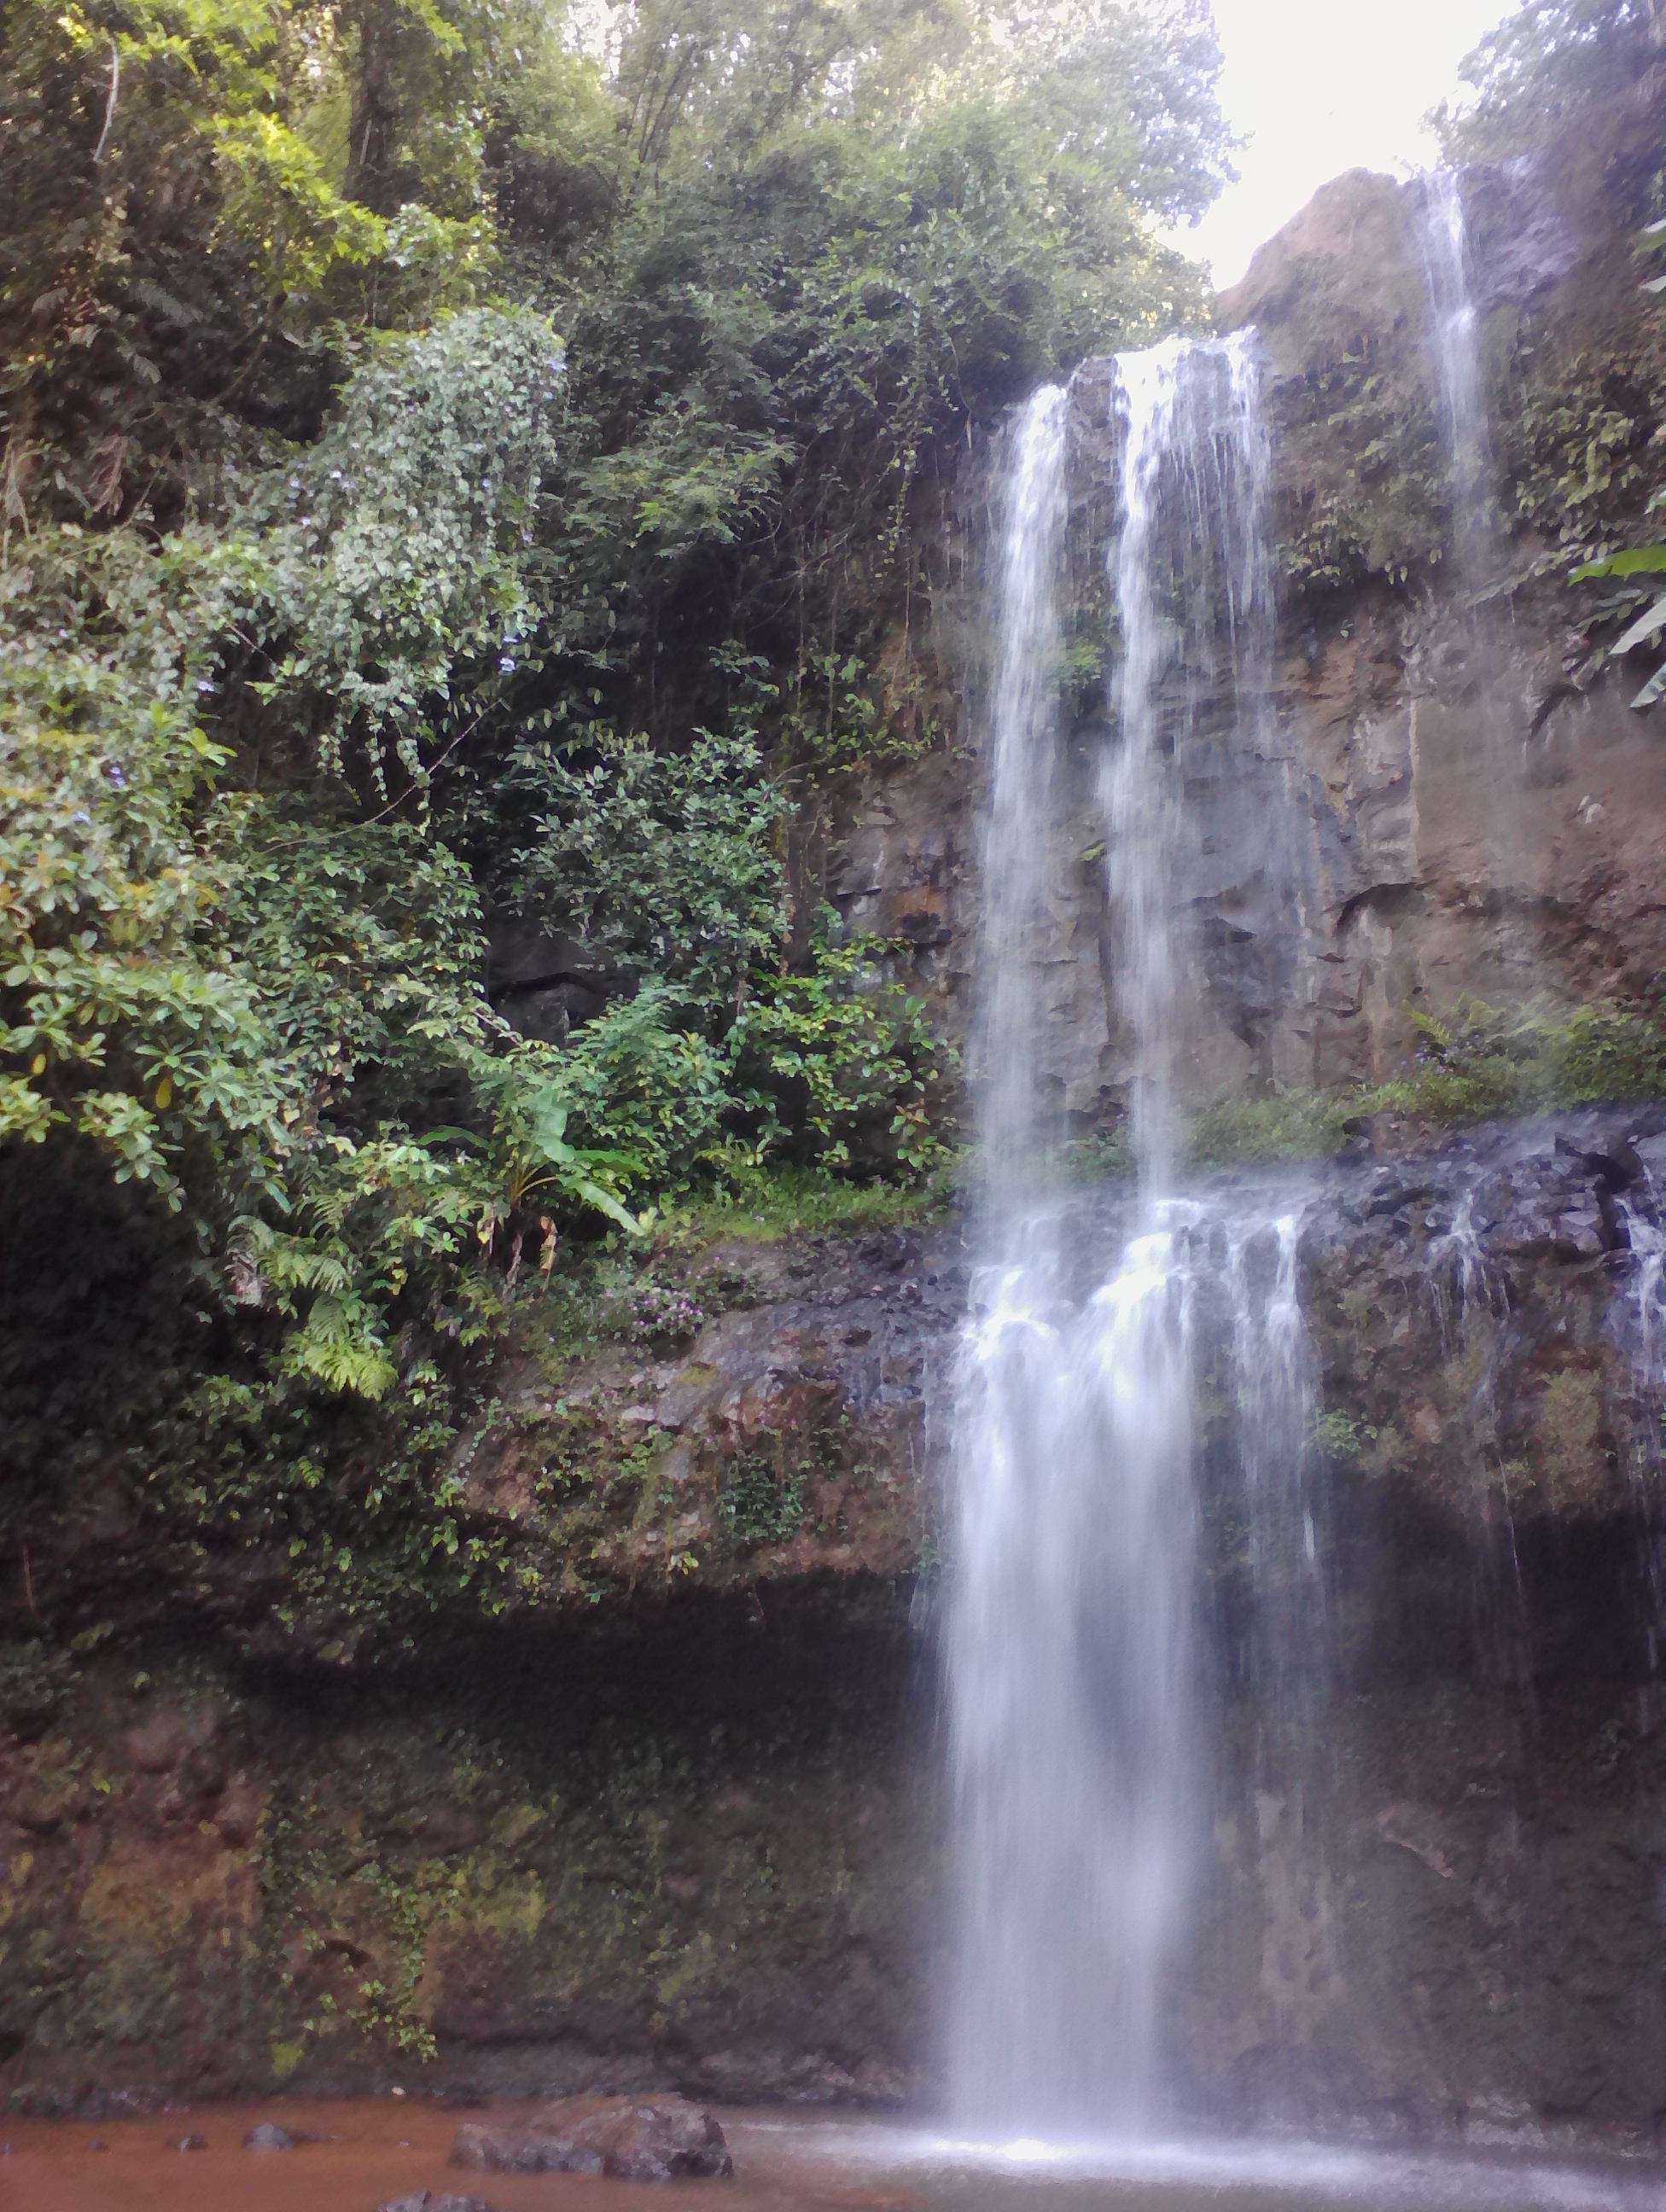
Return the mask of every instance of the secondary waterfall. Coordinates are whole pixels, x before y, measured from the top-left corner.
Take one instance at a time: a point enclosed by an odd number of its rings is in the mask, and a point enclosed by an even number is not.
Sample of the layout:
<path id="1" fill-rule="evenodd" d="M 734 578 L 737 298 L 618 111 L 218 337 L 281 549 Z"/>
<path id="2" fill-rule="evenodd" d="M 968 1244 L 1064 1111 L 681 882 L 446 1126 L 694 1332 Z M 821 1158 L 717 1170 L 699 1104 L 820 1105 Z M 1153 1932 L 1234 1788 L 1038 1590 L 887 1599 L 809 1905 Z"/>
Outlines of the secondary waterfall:
<path id="1" fill-rule="evenodd" d="M 1299 1491 L 1307 1401 L 1295 1274 L 1299 1205 L 1183 1197 L 1173 1190 L 1175 1060 L 1196 966 L 1172 916 L 1186 838 L 1183 761 L 1193 723 L 1226 684 L 1240 743 L 1261 740 L 1272 611 L 1265 536 L 1266 447 L 1250 347 L 1237 340 L 1170 343 L 1115 362 L 1110 387 L 1120 461 L 1118 527 L 1107 559 L 1120 633 L 1115 725 L 1101 769 L 1116 986 L 1139 1187 L 1109 1198 L 1038 1176 L 1051 1132 L 1037 1082 L 1037 940 L 1049 927 L 1052 809 L 1061 746 L 1057 671 L 1073 394 L 1050 386 L 1033 397 L 1012 433 L 1002 489 L 977 1052 L 984 1243 L 960 1373 L 957 1541 L 948 1654 L 958 1843 L 958 1956 L 950 2041 L 955 2106 L 970 2125 L 1072 2132 L 1138 2124 L 1163 2106 L 1162 1984 L 1183 1941 L 1210 1793 L 1201 1680 L 1198 1318 L 1208 1311 L 1230 1371 L 1252 1575 L 1274 1597 L 1235 1662 L 1277 1686 L 1300 1672 L 1302 1608 L 1316 1585 L 1314 1529 Z"/>

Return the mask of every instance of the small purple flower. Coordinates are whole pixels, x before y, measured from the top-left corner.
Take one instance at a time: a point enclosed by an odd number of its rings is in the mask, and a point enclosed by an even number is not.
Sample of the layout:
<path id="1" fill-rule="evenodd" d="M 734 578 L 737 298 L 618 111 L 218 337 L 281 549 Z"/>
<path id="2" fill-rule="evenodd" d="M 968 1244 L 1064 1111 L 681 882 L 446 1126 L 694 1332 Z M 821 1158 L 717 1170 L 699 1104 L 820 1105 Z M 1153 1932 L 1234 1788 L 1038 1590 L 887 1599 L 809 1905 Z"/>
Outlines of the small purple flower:
<path id="1" fill-rule="evenodd" d="M 683 1290 L 651 1284 L 635 1294 L 631 1305 L 631 1335 L 640 1341 L 660 1338 L 686 1340 L 697 1334 L 706 1317 L 698 1304 Z"/>

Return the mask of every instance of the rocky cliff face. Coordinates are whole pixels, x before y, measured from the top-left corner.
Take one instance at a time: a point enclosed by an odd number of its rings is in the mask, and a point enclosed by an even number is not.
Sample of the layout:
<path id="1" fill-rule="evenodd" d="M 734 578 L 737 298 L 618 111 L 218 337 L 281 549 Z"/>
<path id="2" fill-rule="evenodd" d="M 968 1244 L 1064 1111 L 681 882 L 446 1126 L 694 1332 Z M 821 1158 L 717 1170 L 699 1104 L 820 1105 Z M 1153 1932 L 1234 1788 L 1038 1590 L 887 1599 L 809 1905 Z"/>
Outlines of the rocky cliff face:
<path id="1" fill-rule="evenodd" d="M 1645 108 L 1611 118 L 1606 137 L 1465 177 L 1477 313 L 1494 417 L 1496 502 L 1487 574 L 1458 574 L 1420 225 L 1424 187 L 1356 172 L 1336 181 L 1262 252 L 1221 310 L 1222 328 L 1254 327 L 1263 362 L 1273 459 L 1271 502 L 1282 596 L 1268 714 L 1248 729 L 1225 684 L 1193 703 L 1178 763 L 1186 803 L 1169 924 L 1199 980 L 1181 1070 L 1191 1103 L 1280 1088 L 1383 1079 L 1406 1065 L 1416 1010 L 1444 1020 L 1467 995 L 1494 1004 L 1639 998 L 1666 968 L 1666 927 L 1658 887 L 1666 836 L 1666 757 L 1653 719 L 1627 711 L 1639 678 L 1597 669 L 1579 625 L 1590 607 L 1567 582 L 1554 474 L 1574 463 L 1550 425 L 1600 419 L 1614 445 L 1589 461 L 1623 504 L 1626 478 L 1644 488 L 1662 343 L 1630 251 L 1658 153 L 1659 117 Z M 1055 824 L 1052 927 L 1037 951 L 1035 995 L 1049 1012 L 1043 1052 L 1059 1108 L 1078 1131 L 1114 1120 L 1126 1103 L 1131 1054 L 1115 1010 L 1116 949 L 1104 901 L 1099 765 L 1115 740 L 1102 679 L 1083 683 Z M 964 1024 L 976 930 L 976 788 L 965 766 L 939 756 L 876 783 L 851 802 L 828 882 L 851 926 L 884 930 L 918 946 L 917 973 Z M 1106 365 L 1089 363 L 1074 380 L 1072 592 L 1078 629 L 1110 651 L 1102 564 L 1114 528 L 1115 436 Z"/>
<path id="2" fill-rule="evenodd" d="M 929 2102 L 939 2087 L 933 1992 L 945 1888 L 934 1628 L 950 1387 L 970 1259 L 952 1225 L 723 1249 L 729 1300 L 673 1361 L 606 1356 L 553 1390 L 529 1359 L 471 1454 L 471 1531 L 570 1563 L 492 1626 L 440 1620 L 403 1660 L 318 1651 L 232 1663 L 176 1604 L 144 1630 L 110 1619 L 68 1662 L 20 1642 L 7 1650 L 0 1766 L 0 2010 L 6 2095 L 33 2109 L 270 2086 L 560 2089 L 670 2085 L 726 2096 Z M 1314 1388 L 1307 1496 L 1324 1572 L 1321 1632 L 1303 1654 L 1308 1749 L 1269 1735 L 1268 1686 L 1245 1664 L 1281 1583 L 1250 1565 L 1231 1394 L 1206 1386 L 1202 1510 L 1213 1771 L 1195 1936 L 1170 2004 L 1176 2075 L 1198 2112 L 1500 2139 L 1647 2141 L 1666 2095 L 1657 1900 L 1666 1872 L 1666 1738 L 1655 1676 L 1663 1314 L 1657 1285 L 1666 1109 L 1476 1130 L 1442 1146 L 1205 1189 L 1198 1235 L 1256 1209 L 1297 1210 Z M 1085 1280 L 1118 1245 L 1133 1200 L 1110 1186 L 1084 1193 L 1075 1233 Z M 1230 1315 L 1206 1297 L 1198 1318 L 1205 1382 L 1230 1359 Z M 598 1456 L 585 1538 L 571 1455 L 575 1411 Z"/>

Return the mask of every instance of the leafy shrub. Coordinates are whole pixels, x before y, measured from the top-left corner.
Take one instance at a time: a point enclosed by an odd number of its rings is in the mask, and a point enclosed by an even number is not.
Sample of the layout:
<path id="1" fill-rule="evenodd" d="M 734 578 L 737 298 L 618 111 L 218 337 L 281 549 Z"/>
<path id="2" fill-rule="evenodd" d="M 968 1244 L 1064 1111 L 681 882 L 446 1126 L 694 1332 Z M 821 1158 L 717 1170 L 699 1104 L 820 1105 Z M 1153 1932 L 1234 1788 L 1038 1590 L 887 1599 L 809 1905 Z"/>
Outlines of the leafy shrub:
<path id="1" fill-rule="evenodd" d="M 1262 1101 L 1222 1101 L 1195 1119 L 1188 1133 L 1188 1154 L 1199 1164 L 1250 1164 L 1331 1157 L 1341 1149 L 1350 1131 L 1375 1114 L 1390 1113 L 1448 1125 L 1599 1103 L 1666 1097 L 1666 1023 L 1608 1004 L 1596 1003 L 1560 1015 L 1540 1005 L 1510 1014 L 1469 1000 L 1450 1027 L 1419 1013 L 1412 1017 L 1420 1034 L 1420 1065 L 1406 1078 L 1342 1092 L 1288 1091 Z"/>
<path id="2" fill-rule="evenodd" d="M 1345 1124 L 1360 1110 L 1352 1098 L 1307 1092 L 1289 1092 L 1261 1100 L 1223 1100 L 1193 1120 L 1187 1131 L 1187 1156 L 1199 1166 L 1230 1163 L 1263 1164 L 1288 1159 L 1329 1157 L 1339 1150 L 1345 1139 Z"/>
<path id="3" fill-rule="evenodd" d="M 111 1156 L 118 1180 L 149 1181 L 177 1208 L 185 1200 L 185 1152 L 195 1143 L 206 1176 L 271 1187 L 288 1141 L 282 1117 L 283 1093 L 250 979 L 224 945 L 204 957 L 204 916 L 212 912 L 222 879 L 197 832 L 228 756 L 198 725 L 198 692 L 211 684 L 216 629 L 228 617 L 242 566 L 236 550 L 183 539 L 157 556 L 125 536 L 98 541 L 70 529 L 40 535 L 0 605 L 0 1136 L 40 1143 L 56 1127 L 88 1138 Z"/>
<path id="4" fill-rule="evenodd" d="M 939 1123 L 952 1068 L 951 1055 L 927 1023 L 922 1003 L 885 978 L 882 959 L 891 948 L 873 939 L 835 945 L 824 928 L 813 945 L 809 971 L 771 978 L 741 1011 L 727 1043 L 744 1102 L 757 1121 L 759 1150 L 860 1176 L 891 1164 L 917 1176 L 943 1159 L 946 1147 Z"/>
<path id="5" fill-rule="evenodd" d="M 371 349 L 346 389 L 337 419 L 289 471 L 264 477 L 238 520 L 262 545 L 271 603 L 258 612 L 277 657 L 272 684 L 317 732 L 325 769 L 342 769 L 355 742 L 384 801 L 393 761 L 410 784 L 426 785 L 429 759 L 453 744 L 515 668 L 524 638 L 537 621 L 529 563 L 546 477 L 557 459 L 553 422 L 563 374 L 560 341 L 540 314 L 495 308 L 458 313 L 420 335 L 386 341 Z"/>
<path id="6" fill-rule="evenodd" d="M 483 790 L 477 786 L 459 811 L 459 833 L 477 852 L 499 913 L 535 915 L 543 927 L 569 933 L 617 959 L 629 974 L 675 983 L 708 1025 L 734 1007 L 756 963 L 772 959 L 783 931 L 784 879 L 775 842 L 787 809 L 781 792 L 765 777 L 756 739 L 744 730 L 722 736 L 697 730 L 685 752 L 657 752 L 641 734 L 623 738 L 599 727 L 577 738 L 518 746 Z"/>
<path id="7" fill-rule="evenodd" d="M 310 11 L 230 0 L 0 9 L 0 1140 L 15 1222 L 22 1155 L 66 1190 L 120 1177 L 125 1290 L 188 1310 L 160 1376 L 108 1412 L 186 1556 L 258 1540 L 290 1559 L 284 1613 L 389 1621 L 404 1595 L 495 1591 L 498 1562 L 462 1522 L 454 1451 L 478 1367 L 526 1282 L 666 1206 L 824 1221 L 888 1218 L 924 1200 L 860 1178 L 918 1179 L 937 1160 L 952 1066 L 880 946 L 820 943 L 787 972 L 783 860 L 805 768 L 845 772 L 937 742 L 946 690 L 910 617 L 940 555 L 920 514 L 967 445 L 1039 373 L 1202 310 L 1201 281 L 1155 229 L 1201 210 L 1222 172 L 1213 40 L 1202 11 L 1041 9 L 1012 23 L 847 0 L 769 14 L 738 0 L 631 0 L 605 61 L 567 41 L 559 10 L 465 0 Z M 483 991 L 483 915 L 573 933 L 605 952 L 622 994 L 560 1048 L 516 1038 Z M 28 1461 L 50 1525 L 52 1451 Z M 490 270 L 520 304 L 477 304 Z"/>
<path id="8" fill-rule="evenodd" d="M 1622 100 L 1658 61 L 1658 18 L 1652 0 L 1528 0 L 1483 38 L 1460 70 L 1471 96 L 1441 104 L 1431 118 L 1449 161 L 1496 160 L 1514 155 L 1568 128 L 1584 110 Z"/>
<path id="9" fill-rule="evenodd" d="M 769 1458 L 758 1453 L 737 1456 L 727 1464 L 717 1495 L 718 1513 L 738 1544 L 743 1547 L 788 1541 L 801 1525 L 804 1510 L 801 1478 L 796 1474 L 780 1474 Z"/>

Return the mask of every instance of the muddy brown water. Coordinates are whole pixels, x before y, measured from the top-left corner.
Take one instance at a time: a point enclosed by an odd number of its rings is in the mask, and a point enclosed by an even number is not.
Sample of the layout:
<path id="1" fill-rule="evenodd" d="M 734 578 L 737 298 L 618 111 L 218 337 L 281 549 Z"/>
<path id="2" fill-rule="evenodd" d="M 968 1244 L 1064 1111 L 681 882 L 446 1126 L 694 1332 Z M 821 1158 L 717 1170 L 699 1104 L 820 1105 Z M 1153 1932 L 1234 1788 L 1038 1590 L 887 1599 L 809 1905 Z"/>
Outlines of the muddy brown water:
<path id="1" fill-rule="evenodd" d="M 92 2123 L 14 2118 L 0 2124 L 0 2212 L 368 2212 L 422 2189 L 482 2198 L 500 2212 L 1327 2212 L 1327 2208 L 1424 2208 L 1426 2212 L 1661 2212 L 1666 2203 L 1660 2170 L 1405 2155 L 1302 2144 L 1177 2142 L 1098 2146 L 968 2142 L 913 2124 L 765 2113 L 721 2113 L 737 2168 L 733 2179 L 645 2185 L 581 2176 L 477 2174 L 451 2167 L 448 2153 L 460 2118 L 486 2118 L 417 2100 L 190 2106 L 149 2117 Z M 247 2150 L 244 2138 L 264 2120 L 318 2139 L 284 2151 Z M 183 2153 L 177 2145 L 189 2133 L 204 2136 L 207 2148 Z M 507 2119 L 526 2106 L 490 2107 Z"/>

